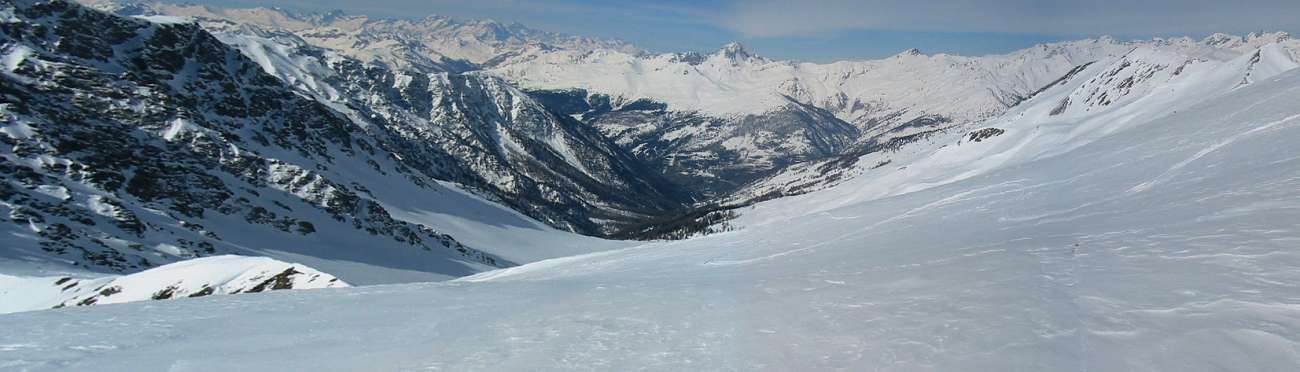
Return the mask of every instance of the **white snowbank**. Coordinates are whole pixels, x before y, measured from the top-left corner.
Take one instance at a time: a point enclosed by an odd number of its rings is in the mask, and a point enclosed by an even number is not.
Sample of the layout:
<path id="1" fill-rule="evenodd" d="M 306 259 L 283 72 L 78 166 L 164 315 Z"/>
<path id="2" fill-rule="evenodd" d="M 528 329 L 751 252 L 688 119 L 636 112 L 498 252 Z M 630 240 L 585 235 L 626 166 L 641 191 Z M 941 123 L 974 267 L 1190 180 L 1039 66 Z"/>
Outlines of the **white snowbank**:
<path id="1" fill-rule="evenodd" d="M 37 310 L 55 307 L 111 304 L 138 301 L 255 292 L 279 289 L 309 289 L 347 287 L 348 284 L 330 275 L 302 265 L 287 263 L 268 258 L 226 255 L 192 259 L 162 266 L 129 275 L 92 278 L 56 277 L 20 277 L 0 274 L 0 313 Z"/>

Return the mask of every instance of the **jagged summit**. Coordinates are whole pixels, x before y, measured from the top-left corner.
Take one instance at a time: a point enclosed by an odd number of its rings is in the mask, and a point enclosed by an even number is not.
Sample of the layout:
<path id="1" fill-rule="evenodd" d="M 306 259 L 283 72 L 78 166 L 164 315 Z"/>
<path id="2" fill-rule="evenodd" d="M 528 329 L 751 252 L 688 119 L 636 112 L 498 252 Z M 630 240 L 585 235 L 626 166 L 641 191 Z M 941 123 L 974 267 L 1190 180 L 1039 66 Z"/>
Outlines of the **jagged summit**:
<path id="1" fill-rule="evenodd" d="M 754 57 L 754 55 L 749 52 L 744 45 L 736 41 L 733 41 L 726 44 L 715 52 L 714 54 L 732 60 L 742 60 Z"/>
<path id="2" fill-rule="evenodd" d="M 1268 32 L 1262 31 L 1258 31 L 1249 33 L 1246 38 L 1248 40 L 1260 40 L 1266 42 L 1284 42 L 1292 39 L 1290 33 L 1283 31 Z"/>
<path id="3" fill-rule="evenodd" d="M 1288 32 L 1282 31 L 1267 32 L 1261 31 L 1257 31 L 1242 35 L 1238 35 L 1222 33 L 1215 33 L 1208 36 L 1200 41 L 1201 44 L 1214 47 L 1225 48 L 1236 48 L 1249 45 L 1260 46 L 1270 43 L 1285 43 L 1294 40 Z"/>
<path id="4" fill-rule="evenodd" d="M 897 56 L 920 56 L 924 54 L 919 49 L 915 48 L 910 48 L 896 55 Z"/>

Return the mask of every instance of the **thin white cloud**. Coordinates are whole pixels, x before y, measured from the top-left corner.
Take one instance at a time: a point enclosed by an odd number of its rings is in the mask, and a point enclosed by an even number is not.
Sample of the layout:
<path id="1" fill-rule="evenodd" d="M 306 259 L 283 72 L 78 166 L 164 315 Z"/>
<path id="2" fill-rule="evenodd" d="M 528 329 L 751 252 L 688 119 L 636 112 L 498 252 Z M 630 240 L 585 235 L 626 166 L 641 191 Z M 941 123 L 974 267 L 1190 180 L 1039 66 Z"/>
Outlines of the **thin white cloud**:
<path id="1" fill-rule="evenodd" d="M 1071 1 L 1051 0 L 816 0 L 794 1 L 766 0 L 742 1 L 735 4 L 718 19 L 722 26 L 750 37 L 804 36 L 844 30 L 867 29 L 945 32 L 988 32 L 1056 34 L 1194 34 L 1220 31 L 1237 32 L 1260 30 L 1300 30 L 1300 0 L 1075 0 Z"/>

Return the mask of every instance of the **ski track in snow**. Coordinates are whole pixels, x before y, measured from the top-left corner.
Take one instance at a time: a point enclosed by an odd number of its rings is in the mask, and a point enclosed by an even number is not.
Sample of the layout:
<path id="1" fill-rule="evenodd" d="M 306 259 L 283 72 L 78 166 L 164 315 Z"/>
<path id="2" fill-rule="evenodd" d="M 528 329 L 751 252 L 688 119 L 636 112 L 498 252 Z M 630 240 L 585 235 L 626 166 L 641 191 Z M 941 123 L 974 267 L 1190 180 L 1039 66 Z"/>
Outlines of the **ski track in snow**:
<path id="1" fill-rule="evenodd" d="M 1274 128 L 1275 127 L 1300 118 L 1300 113 L 1286 118 L 1268 123 L 1241 133 L 1233 135 L 1222 141 L 1215 143 L 1184 160 L 1174 165 L 1163 173 L 1151 180 L 1135 186 L 1128 191 L 1130 192 L 1142 192 L 1148 190 L 1158 183 L 1169 178 L 1178 171 L 1186 166 L 1210 153 L 1232 144 L 1245 137 Z"/>

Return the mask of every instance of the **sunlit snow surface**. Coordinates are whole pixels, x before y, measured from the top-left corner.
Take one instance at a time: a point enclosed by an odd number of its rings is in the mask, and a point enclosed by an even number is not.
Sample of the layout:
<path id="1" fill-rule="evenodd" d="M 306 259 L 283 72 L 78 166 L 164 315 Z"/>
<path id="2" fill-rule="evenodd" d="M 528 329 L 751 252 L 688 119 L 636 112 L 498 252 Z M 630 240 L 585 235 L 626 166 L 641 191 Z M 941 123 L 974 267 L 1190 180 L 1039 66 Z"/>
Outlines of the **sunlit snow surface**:
<path id="1" fill-rule="evenodd" d="M 1090 128 L 1100 134 L 1061 144 L 1062 151 L 1019 153 L 1013 137 L 962 146 L 995 146 L 982 159 L 1010 156 L 972 176 L 918 190 L 807 213 L 809 205 L 830 205 L 828 198 L 852 197 L 853 182 L 799 199 L 782 199 L 758 208 L 782 207 L 788 217 L 751 221 L 745 230 L 696 239 L 546 261 L 439 284 L 417 284 L 287 292 L 0 315 L 0 369 L 129 371 L 332 370 L 973 370 L 1295 370 L 1300 367 L 1300 155 L 1300 72 L 1292 70 L 1159 117 Z M 1050 135 L 1070 122 L 1060 121 L 1042 125 Z M 1023 120 L 1007 130 L 1036 130 Z"/>
<path id="2" fill-rule="evenodd" d="M 0 274 L 0 313 L 42 310 L 56 307 L 102 305 L 129 302 L 243 293 L 285 289 L 310 289 L 348 287 L 348 284 L 330 275 L 300 264 L 286 263 L 269 258 L 224 255 L 197 258 L 169 264 L 130 274 L 82 278 L 66 276 L 44 277 L 20 277 Z"/>

